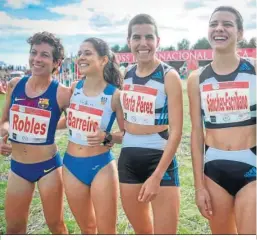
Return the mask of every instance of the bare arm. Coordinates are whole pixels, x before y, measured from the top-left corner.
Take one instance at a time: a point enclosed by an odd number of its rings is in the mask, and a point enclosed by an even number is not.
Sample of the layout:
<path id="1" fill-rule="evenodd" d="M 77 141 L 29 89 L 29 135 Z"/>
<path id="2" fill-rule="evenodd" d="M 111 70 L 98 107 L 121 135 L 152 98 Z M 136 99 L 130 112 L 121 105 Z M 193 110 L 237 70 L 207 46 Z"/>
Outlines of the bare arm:
<path id="1" fill-rule="evenodd" d="M 120 91 L 117 89 L 113 96 L 112 101 L 112 108 L 115 113 L 116 111 L 116 116 L 117 122 L 120 130 L 121 131 L 112 133 L 112 143 L 122 143 L 122 141 L 124 133 L 124 117 L 122 107 L 120 101 Z"/>
<path id="2" fill-rule="evenodd" d="M 172 72 L 168 72 L 165 78 L 165 88 L 168 99 L 168 114 L 169 120 L 170 134 L 166 145 L 161 159 L 156 169 L 153 174 L 153 176 L 156 176 L 160 181 L 163 176 L 171 162 L 177 150 L 179 144 L 181 140 L 183 123 L 183 99 L 181 81 L 178 75 L 175 71 L 170 71 Z"/>
<path id="3" fill-rule="evenodd" d="M 191 149 L 192 161 L 194 176 L 194 180 L 195 188 L 198 189 L 202 188 L 204 186 L 203 179 L 203 168 L 204 138 L 203 128 L 201 114 L 201 104 L 200 100 L 199 81 L 199 75 L 197 70 L 191 73 L 188 79 L 187 86 L 188 95 L 189 99 L 189 104 L 191 123 L 192 127 L 191 134 Z"/>
<path id="4" fill-rule="evenodd" d="M 61 83 L 58 89 L 58 103 L 61 110 L 62 111 L 65 113 L 66 113 L 66 109 L 68 108 L 70 103 L 70 99 L 74 90 L 74 88 L 77 82 L 73 82 L 71 86 L 72 87 L 66 87 L 63 85 Z M 66 116 L 62 116 L 58 122 L 57 127 L 58 131 L 60 129 L 64 129 L 67 127 L 66 124 Z"/>
<path id="5" fill-rule="evenodd" d="M 5 104 L 3 110 L 1 119 L 0 124 L 0 136 L 4 136 L 8 134 L 9 124 L 9 110 L 11 102 L 11 97 L 13 90 L 18 82 L 19 82 L 20 78 L 14 78 L 8 83 L 7 90 Z"/>

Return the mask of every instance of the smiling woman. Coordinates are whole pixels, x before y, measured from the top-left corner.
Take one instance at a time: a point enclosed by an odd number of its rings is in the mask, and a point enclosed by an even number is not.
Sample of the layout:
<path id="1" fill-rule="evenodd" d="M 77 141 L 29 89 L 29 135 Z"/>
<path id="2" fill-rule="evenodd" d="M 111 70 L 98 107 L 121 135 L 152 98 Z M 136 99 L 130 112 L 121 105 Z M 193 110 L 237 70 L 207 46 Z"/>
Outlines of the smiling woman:
<path id="1" fill-rule="evenodd" d="M 191 143 L 193 167 L 194 171 L 196 203 L 202 215 L 208 219 L 213 234 L 256 234 L 256 117 L 256 66 L 255 59 L 246 59 L 238 57 L 236 46 L 243 36 L 243 20 L 241 15 L 234 7 L 222 6 L 214 10 L 209 21 L 208 39 L 213 49 L 213 61 L 206 66 L 193 72 L 188 78 L 188 92 L 190 104 L 190 111 L 192 126 Z M 202 120 L 205 126 L 202 125 Z"/>
<path id="2" fill-rule="evenodd" d="M 0 144 L 0 154 L 5 155 L 12 154 L 11 165 L 11 170 L 8 179 L 8 185 L 6 193 L 5 211 L 7 226 L 6 234 L 25 234 L 26 232 L 29 209 L 35 187 L 36 181 L 38 186 L 46 222 L 51 232 L 57 234 L 66 234 L 67 230 L 63 220 L 63 188 L 61 172 L 62 160 L 59 154 L 54 140 L 57 123 L 61 115 L 62 111 L 69 104 L 70 91 L 52 78 L 52 74 L 58 66 L 63 57 L 63 47 L 59 39 L 52 34 L 47 32 L 39 32 L 27 40 L 30 45 L 30 51 L 29 62 L 32 74 L 31 76 L 19 77 L 14 78 L 9 82 L 8 87 L 5 104 L 0 124 L 0 133 L 3 141 Z M 11 145 L 6 143 L 8 134 Z"/>
<path id="3" fill-rule="evenodd" d="M 125 71 L 124 86 L 120 99 L 123 108 L 125 124 L 124 125 L 126 132 L 124 136 L 122 150 L 119 158 L 118 167 L 121 195 L 123 207 L 127 216 L 133 227 L 136 234 L 175 234 L 177 230 L 180 196 L 178 173 L 178 167 L 175 154 L 181 138 L 183 115 L 181 82 L 177 73 L 173 68 L 156 58 L 156 51 L 159 46 L 160 39 L 156 22 L 150 15 L 144 14 L 140 14 L 132 18 L 128 26 L 128 35 L 127 40 L 130 48 L 138 63 L 131 66 Z M 150 211 L 150 204 L 153 210 L 153 223 L 151 222 Z"/>

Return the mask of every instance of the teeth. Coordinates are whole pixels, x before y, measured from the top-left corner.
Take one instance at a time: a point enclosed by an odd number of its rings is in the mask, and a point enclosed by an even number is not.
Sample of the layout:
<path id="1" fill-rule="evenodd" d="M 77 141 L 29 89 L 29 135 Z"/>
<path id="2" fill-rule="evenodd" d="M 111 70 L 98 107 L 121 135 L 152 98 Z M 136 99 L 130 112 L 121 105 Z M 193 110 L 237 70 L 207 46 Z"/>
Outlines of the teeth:
<path id="1" fill-rule="evenodd" d="M 81 68 L 82 67 L 88 66 L 88 64 L 80 64 Z"/>
<path id="2" fill-rule="evenodd" d="M 40 68 L 42 67 L 38 65 L 34 65 L 34 67 L 39 68 Z"/>
<path id="3" fill-rule="evenodd" d="M 226 40 L 226 37 L 214 37 L 215 40 Z"/>
<path id="4" fill-rule="evenodd" d="M 148 54 L 149 52 L 149 50 L 141 50 L 137 52 L 139 52 L 139 54 Z"/>

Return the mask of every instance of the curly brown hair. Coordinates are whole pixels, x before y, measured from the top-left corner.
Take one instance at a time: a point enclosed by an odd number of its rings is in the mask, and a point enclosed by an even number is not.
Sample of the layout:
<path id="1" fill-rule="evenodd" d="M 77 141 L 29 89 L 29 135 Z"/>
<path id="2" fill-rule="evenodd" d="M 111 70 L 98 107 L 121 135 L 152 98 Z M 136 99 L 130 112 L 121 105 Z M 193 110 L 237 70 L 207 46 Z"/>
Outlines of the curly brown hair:
<path id="1" fill-rule="evenodd" d="M 31 46 L 30 51 L 32 47 L 35 43 L 37 45 L 42 43 L 46 43 L 53 47 L 53 60 L 54 62 L 58 62 L 58 60 L 63 60 L 64 58 L 64 48 L 59 37 L 58 39 L 54 34 L 44 31 L 42 32 L 35 33 L 32 37 L 31 37 L 27 39 L 27 41 L 30 45 Z"/>

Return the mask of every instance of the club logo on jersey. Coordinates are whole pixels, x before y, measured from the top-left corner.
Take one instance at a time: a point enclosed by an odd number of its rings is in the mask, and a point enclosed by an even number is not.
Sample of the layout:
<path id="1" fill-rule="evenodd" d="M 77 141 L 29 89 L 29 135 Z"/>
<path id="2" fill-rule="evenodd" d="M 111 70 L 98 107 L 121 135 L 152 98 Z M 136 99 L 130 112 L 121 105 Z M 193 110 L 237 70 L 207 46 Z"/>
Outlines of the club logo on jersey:
<path id="1" fill-rule="evenodd" d="M 44 109 L 48 108 L 49 104 L 49 99 L 43 98 L 39 98 L 38 107 Z"/>
<path id="2" fill-rule="evenodd" d="M 101 105 L 105 105 L 107 101 L 107 97 L 101 97 Z"/>

